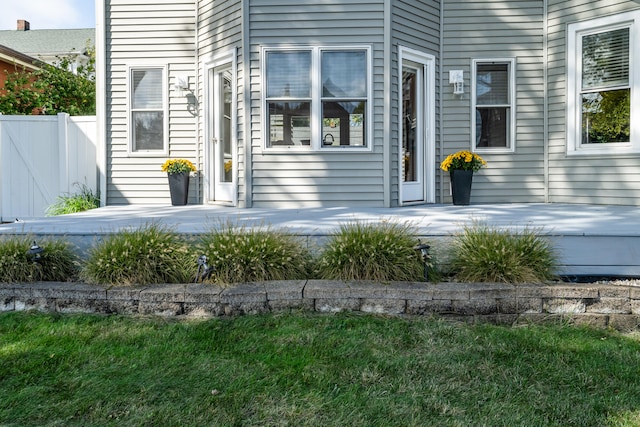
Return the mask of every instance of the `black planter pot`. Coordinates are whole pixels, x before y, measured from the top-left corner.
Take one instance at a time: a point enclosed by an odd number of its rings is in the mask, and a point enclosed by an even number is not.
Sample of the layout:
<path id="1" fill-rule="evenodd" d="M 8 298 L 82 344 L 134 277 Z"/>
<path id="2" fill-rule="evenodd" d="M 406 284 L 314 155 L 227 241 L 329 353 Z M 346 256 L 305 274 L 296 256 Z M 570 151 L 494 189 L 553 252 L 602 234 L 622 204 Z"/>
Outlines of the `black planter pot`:
<path id="1" fill-rule="evenodd" d="M 171 205 L 176 206 L 186 205 L 188 200 L 189 177 L 189 173 L 185 172 L 184 173 L 168 174 L 168 178 L 171 198 Z"/>
<path id="2" fill-rule="evenodd" d="M 469 205 L 473 174 L 473 170 L 451 170 L 450 173 L 453 202 L 454 205 Z"/>

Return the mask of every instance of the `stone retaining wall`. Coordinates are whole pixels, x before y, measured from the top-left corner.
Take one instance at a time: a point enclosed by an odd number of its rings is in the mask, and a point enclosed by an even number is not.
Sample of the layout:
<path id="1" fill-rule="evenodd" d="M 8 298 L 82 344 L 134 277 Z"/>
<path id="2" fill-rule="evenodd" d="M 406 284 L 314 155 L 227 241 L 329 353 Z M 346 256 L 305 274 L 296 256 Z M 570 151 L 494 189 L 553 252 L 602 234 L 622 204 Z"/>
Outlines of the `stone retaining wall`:
<path id="1" fill-rule="evenodd" d="M 137 288 L 96 286 L 79 283 L 44 282 L 24 284 L 0 284 L 0 311 L 14 311 L 31 310 L 72 313 L 135 314 L 171 316 L 223 316 L 264 313 L 273 311 L 300 310 L 323 312 L 356 311 L 393 315 L 435 315 L 470 322 L 487 322 L 499 324 L 516 324 L 526 322 L 541 322 L 559 319 L 573 323 L 625 330 L 639 329 L 640 321 L 640 287 L 597 284 L 553 285 L 549 286 L 453 283 L 432 284 L 395 282 L 386 284 L 366 282 L 339 282 L 312 280 L 238 284 L 227 288 L 211 285 L 194 284 L 180 285 L 157 285 Z"/>

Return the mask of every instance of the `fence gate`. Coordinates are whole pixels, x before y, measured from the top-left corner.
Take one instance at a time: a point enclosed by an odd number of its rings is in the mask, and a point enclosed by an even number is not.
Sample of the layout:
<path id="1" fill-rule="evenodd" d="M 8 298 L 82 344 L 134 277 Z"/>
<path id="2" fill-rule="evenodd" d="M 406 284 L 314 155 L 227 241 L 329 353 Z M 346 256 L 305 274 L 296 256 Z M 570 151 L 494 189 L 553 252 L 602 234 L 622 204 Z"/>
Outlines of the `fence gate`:
<path id="1" fill-rule="evenodd" d="M 85 184 L 95 192 L 97 188 L 96 135 L 96 124 L 95 117 L 71 117 L 67 114 L 59 114 L 55 116 L 0 116 L 0 220 L 7 221 L 44 216 L 47 207 L 53 203 L 59 195 L 77 192 L 76 183 Z"/>

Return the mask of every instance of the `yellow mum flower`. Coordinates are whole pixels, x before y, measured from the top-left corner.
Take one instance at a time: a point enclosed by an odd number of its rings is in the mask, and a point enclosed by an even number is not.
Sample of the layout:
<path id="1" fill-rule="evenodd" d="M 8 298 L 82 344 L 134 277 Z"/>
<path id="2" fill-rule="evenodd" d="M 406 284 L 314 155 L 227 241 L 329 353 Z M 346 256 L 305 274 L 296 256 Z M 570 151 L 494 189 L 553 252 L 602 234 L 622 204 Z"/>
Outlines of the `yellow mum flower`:
<path id="1" fill-rule="evenodd" d="M 197 169 L 190 160 L 184 159 L 169 159 L 162 165 L 161 170 L 169 174 L 173 174 L 189 172 L 195 172 Z"/>
<path id="2" fill-rule="evenodd" d="M 446 171 L 455 170 L 468 170 L 477 171 L 488 163 L 480 156 L 467 150 L 463 150 L 449 155 L 442 161 L 440 166 L 442 170 Z"/>

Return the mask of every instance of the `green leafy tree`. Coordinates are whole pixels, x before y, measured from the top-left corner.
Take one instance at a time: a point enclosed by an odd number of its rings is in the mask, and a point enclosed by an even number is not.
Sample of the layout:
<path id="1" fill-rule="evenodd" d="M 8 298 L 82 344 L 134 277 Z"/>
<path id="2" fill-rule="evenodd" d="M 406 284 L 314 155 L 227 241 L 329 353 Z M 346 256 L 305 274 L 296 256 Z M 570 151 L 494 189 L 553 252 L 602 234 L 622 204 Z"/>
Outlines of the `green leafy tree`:
<path id="1" fill-rule="evenodd" d="M 75 59 L 74 55 L 60 57 L 55 65 L 45 64 L 38 70 L 30 72 L 24 69 L 9 73 L 5 82 L 4 92 L 0 94 L 0 113 L 8 115 L 29 115 L 35 112 L 52 115 L 62 112 L 75 116 L 80 115 L 94 115 L 96 100 L 95 71 L 95 49 L 88 49 L 90 59 L 87 64 L 77 66 L 76 73 L 69 71 Z"/>
<path id="2" fill-rule="evenodd" d="M 603 91 L 592 96 L 583 98 L 583 142 L 593 143 L 628 142 L 630 137 L 630 122 L 631 118 L 630 111 L 630 89 L 621 90 Z"/>

